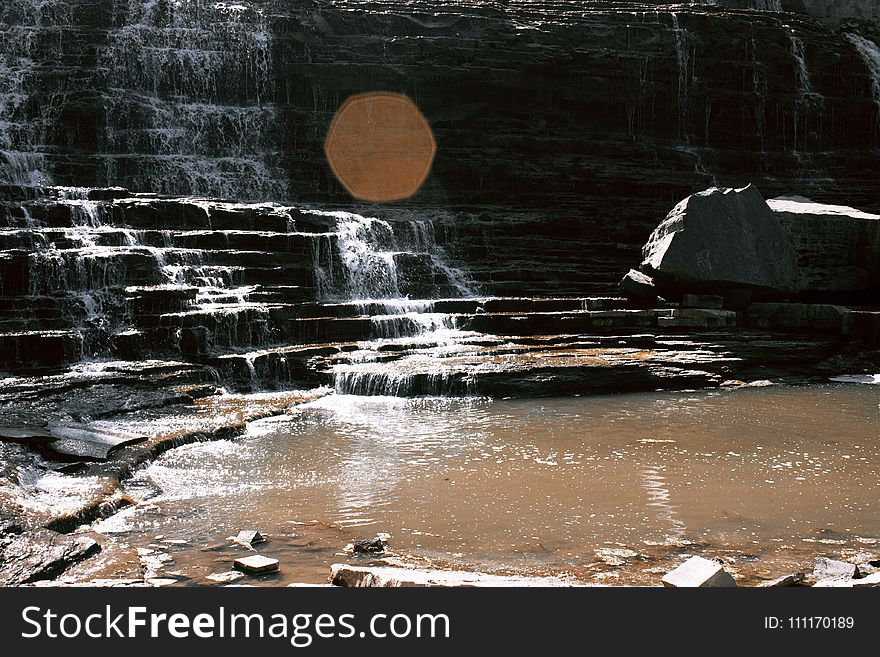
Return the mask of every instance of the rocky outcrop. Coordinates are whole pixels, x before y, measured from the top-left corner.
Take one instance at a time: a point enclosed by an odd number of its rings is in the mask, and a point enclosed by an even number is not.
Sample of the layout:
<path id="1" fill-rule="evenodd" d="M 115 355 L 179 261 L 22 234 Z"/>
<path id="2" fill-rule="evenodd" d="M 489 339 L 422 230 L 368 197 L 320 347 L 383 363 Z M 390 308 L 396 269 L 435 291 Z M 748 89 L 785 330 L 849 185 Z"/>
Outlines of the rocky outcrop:
<path id="1" fill-rule="evenodd" d="M 798 288 L 802 296 L 841 300 L 860 296 L 865 299 L 875 297 L 880 288 L 880 215 L 863 212 L 854 208 L 816 203 L 807 198 L 795 196 L 770 199 L 768 204 L 785 230 L 797 255 L 798 265 Z"/>
<path id="2" fill-rule="evenodd" d="M 91 556 L 100 551 L 100 547 L 93 539 L 83 536 L 69 536 L 45 529 L 37 529 L 23 533 L 0 536 L 0 586 L 12 586 L 53 579 L 61 574 L 70 566 Z"/>
<path id="3" fill-rule="evenodd" d="M 653 232 L 643 250 L 642 272 L 652 277 L 660 294 L 668 298 L 678 298 L 685 292 L 713 291 L 723 295 L 724 290 L 749 290 L 753 297 L 785 297 L 797 291 L 797 261 L 786 234 L 754 185 L 740 189 L 712 189 L 692 195 L 678 204 Z"/>

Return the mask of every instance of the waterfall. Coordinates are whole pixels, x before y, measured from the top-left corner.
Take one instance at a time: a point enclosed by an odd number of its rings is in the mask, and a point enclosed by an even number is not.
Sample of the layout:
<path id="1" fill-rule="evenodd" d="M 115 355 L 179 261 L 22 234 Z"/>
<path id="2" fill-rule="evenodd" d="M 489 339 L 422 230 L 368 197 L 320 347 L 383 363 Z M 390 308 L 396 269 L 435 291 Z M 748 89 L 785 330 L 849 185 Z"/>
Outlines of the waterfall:
<path id="1" fill-rule="evenodd" d="M 320 286 L 319 295 L 326 300 L 355 300 L 400 299 L 411 295 L 405 293 L 407 275 L 410 268 L 422 268 L 430 276 L 433 289 L 429 295 L 436 298 L 438 289 L 448 292 L 447 296 L 463 297 L 474 296 L 475 292 L 462 272 L 446 263 L 445 254 L 435 241 L 432 222 L 413 220 L 391 223 L 387 221 L 347 212 L 331 212 L 312 210 L 313 214 L 335 218 L 336 256 L 323 261 L 316 259 L 316 277 Z M 320 248 L 320 243 L 316 241 L 316 249 Z"/>
<path id="2" fill-rule="evenodd" d="M 872 41 L 857 34 L 851 33 L 844 35 L 855 47 L 860 56 L 865 63 L 871 83 L 871 91 L 873 99 L 878 108 L 877 121 L 880 125 L 880 47 Z"/>
<path id="3" fill-rule="evenodd" d="M 45 101 L 37 102 L 35 95 L 40 76 L 44 75 L 43 65 L 60 57 L 59 45 L 49 38 L 56 27 L 71 23 L 71 6 L 64 0 L 3 0 L 0 10 L 0 183 L 34 186 L 51 185 L 51 180 L 43 153 L 49 128 L 59 109 L 59 104 Z"/>
<path id="4" fill-rule="evenodd" d="M 331 212 L 312 210 L 313 214 L 334 218 L 335 255 L 331 258 L 316 258 L 316 279 L 322 287 L 320 293 L 324 300 L 353 303 L 358 315 L 368 317 L 370 322 L 370 340 L 358 343 L 358 350 L 346 353 L 343 361 L 333 367 L 333 385 L 336 392 L 342 394 L 406 396 L 415 395 L 462 395 L 471 393 L 470 383 L 457 372 L 433 371 L 431 349 L 451 349 L 463 337 L 475 334 L 460 330 L 455 315 L 434 311 L 434 299 L 442 297 L 472 297 L 476 294 L 464 273 L 447 263 L 445 250 L 436 243 L 434 225 L 431 221 L 410 219 L 391 221 L 345 212 Z M 398 353 L 416 351 L 391 364 L 380 357 L 380 351 L 389 346 Z M 314 249 L 320 255 L 323 242 L 316 240 Z M 428 298 L 407 298 L 418 293 Z M 414 289 L 413 280 L 421 281 Z"/>
<path id="5" fill-rule="evenodd" d="M 790 42 L 790 53 L 795 62 L 796 76 L 796 86 L 799 98 L 804 98 L 815 94 L 811 81 L 805 58 L 804 42 L 791 31 L 787 34 Z"/>
<path id="6" fill-rule="evenodd" d="M 104 99 L 107 122 L 104 150 L 108 153 L 106 172 L 109 183 L 156 192 L 219 196 L 231 198 L 285 198 L 288 193 L 286 178 L 278 167 L 277 116 L 274 101 L 271 48 L 268 21 L 262 10 L 243 2 L 232 4 L 202 0 L 129 0 L 123 26 L 110 34 L 101 59 L 108 72 L 109 91 Z"/>

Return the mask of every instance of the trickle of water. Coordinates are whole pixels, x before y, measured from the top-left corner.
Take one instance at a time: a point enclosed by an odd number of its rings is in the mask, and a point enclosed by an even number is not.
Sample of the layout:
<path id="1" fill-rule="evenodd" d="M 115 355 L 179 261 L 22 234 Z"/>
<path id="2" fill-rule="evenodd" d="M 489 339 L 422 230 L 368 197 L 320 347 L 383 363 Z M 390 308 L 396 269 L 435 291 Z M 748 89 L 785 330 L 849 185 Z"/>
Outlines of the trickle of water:
<path id="1" fill-rule="evenodd" d="M 261 388 L 258 376 L 256 372 L 255 363 L 255 354 L 246 354 L 244 357 L 245 362 L 249 373 L 251 386 L 252 391 L 259 391 Z"/>
<path id="2" fill-rule="evenodd" d="M 795 79 L 797 96 L 794 109 L 793 124 L 793 139 L 792 150 L 796 152 L 805 145 L 809 134 L 810 118 L 821 112 L 823 99 L 821 95 L 813 88 L 808 68 L 803 40 L 795 34 L 794 29 L 789 29 L 788 36 L 790 44 L 790 53 L 795 65 Z M 802 137 L 800 133 L 802 118 L 806 134 Z M 821 121 L 817 121 L 816 125 L 821 127 Z"/>
<path id="3" fill-rule="evenodd" d="M 690 58 L 687 31 L 680 26 L 679 19 L 676 13 L 671 14 L 678 70 L 678 103 L 679 133 L 684 136 L 687 124 L 689 81 L 689 62 Z"/>
<path id="4" fill-rule="evenodd" d="M 31 153 L 5 150 L 0 152 L 0 182 L 14 185 L 37 186 L 43 186 L 51 184 L 51 179 L 45 171 L 47 167 L 44 156 L 38 153 Z"/>
<path id="5" fill-rule="evenodd" d="M 871 82 L 871 91 L 873 99 L 878 108 L 877 121 L 880 125 L 880 46 L 868 39 L 857 34 L 850 33 L 845 36 L 854 46 L 865 63 Z"/>
<path id="6" fill-rule="evenodd" d="M 804 42 L 791 31 L 787 34 L 790 42 L 790 53 L 795 62 L 797 90 L 799 97 L 806 97 L 815 94 L 810 78 L 805 56 Z"/>

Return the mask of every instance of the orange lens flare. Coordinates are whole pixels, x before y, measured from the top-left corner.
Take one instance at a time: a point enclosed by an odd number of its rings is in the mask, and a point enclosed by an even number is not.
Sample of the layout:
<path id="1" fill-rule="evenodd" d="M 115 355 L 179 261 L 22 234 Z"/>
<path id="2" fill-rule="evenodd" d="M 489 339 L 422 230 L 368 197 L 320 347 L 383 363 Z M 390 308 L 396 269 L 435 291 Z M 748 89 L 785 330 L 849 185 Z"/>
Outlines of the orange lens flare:
<path id="1" fill-rule="evenodd" d="M 416 105 L 406 95 L 388 92 L 370 92 L 349 97 L 333 118 L 324 147 L 325 155 L 337 179 L 354 198 L 365 201 L 386 202 L 409 198 L 419 190 L 430 172 L 436 150 L 436 146 L 430 126 Z"/>

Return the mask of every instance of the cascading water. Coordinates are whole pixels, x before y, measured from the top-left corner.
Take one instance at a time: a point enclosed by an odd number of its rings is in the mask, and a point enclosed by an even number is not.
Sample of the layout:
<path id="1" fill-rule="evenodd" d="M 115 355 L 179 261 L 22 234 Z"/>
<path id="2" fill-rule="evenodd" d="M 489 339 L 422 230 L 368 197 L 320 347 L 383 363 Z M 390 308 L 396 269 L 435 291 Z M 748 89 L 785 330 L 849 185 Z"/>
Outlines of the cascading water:
<path id="1" fill-rule="evenodd" d="M 880 125 L 880 47 L 874 42 L 860 35 L 852 33 L 844 35 L 854 46 L 865 64 L 870 77 L 872 98 L 877 106 L 877 121 L 879 127 Z"/>
<path id="2" fill-rule="evenodd" d="M 354 213 L 311 211 L 317 215 L 335 218 L 336 258 L 330 258 L 324 266 L 319 268 L 316 276 L 323 286 L 318 295 L 326 300 L 351 300 L 402 299 L 410 295 L 405 291 L 407 260 L 415 259 L 413 266 L 421 265 L 427 268 L 433 288 L 431 296 L 435 296 L 438 288 L 448 292 L 447 296 L 461 297 L 474 296 L 475 292 L 462 272 L 445 263 L 445 253 L 436 243 L 431 222 L 415 220 L 391 223 L 381 219 L 365 217 Z"/>
<path id="3" fill-rule="evenodd" d="M 277 166 L 276 123 L 269 24 L 262 10 L 241 2 L 233 4 L 203 0 L 128 0 L 122 26 L 110 34 L 101 59 L 108 71 L 108 91 L 104 99 L 107 122 L 105 135 L 106 175 L 109 182 L 147 191 L 220 196 L 230 198 L 285 198 L 288 193 L 286 178 Z"/>
<path id="4" fill-rule="evenodd" d="M 320 291 L 325 300 L 354 301 L 359 313 L 371 318 L 371 341 L 359 343 L 359 349 L 347 355 L 347 362 L 336 366 L 334 374 L 334 387 L 338 393 L 363 395 L 466 394 L 468 385 L 457 373 L 441 371 L 415 374 L 405 371 L 409 365 L 429 365 L 431 349 L 449 349 L 458 340 L 473 333 L 460 331 L 452 315 L 433 311 L 433 300 L 406 298 L 410 269 L 423 282 L 429 280 L 429 296 L 472 297 L 476 295 L 464 274 L 447 263 L 443 249 L 437 245 L 432 222 L 423 220 L 389 221 L 343 212 L 314 212 L 334 218 L 337 253 L 315 276 L 327 286 Z M 415 351 L 390 367 L 378 360 L 378 349 L 392 342 L 399 348 L 415 347 Z"/>
<path id="5" fill-rule="evenodd" d="M 43 154 L 49 129 L 60 105 L 55 102 L 37 102 L 35 97 L 43 62 L 56 60 L 60 57 L 59 44 L 52 37 L 57 27 L 71 23 L 71 6 L 64 0 L 4 0 L 0 9 L 0 183 L 23 185 L 49 185 L 51 180 Z"/>

